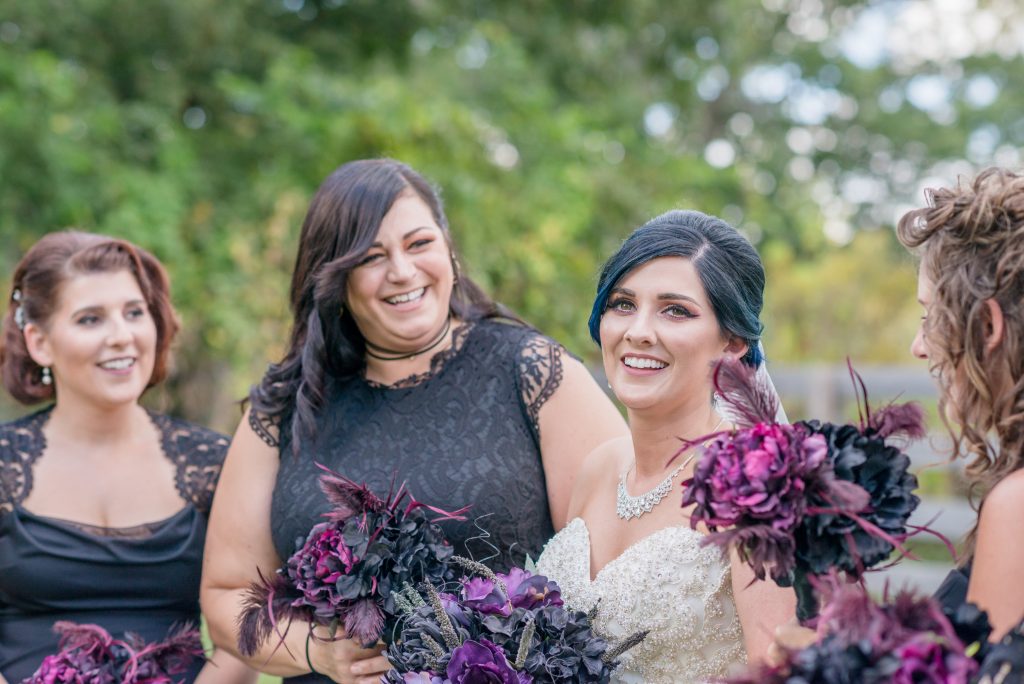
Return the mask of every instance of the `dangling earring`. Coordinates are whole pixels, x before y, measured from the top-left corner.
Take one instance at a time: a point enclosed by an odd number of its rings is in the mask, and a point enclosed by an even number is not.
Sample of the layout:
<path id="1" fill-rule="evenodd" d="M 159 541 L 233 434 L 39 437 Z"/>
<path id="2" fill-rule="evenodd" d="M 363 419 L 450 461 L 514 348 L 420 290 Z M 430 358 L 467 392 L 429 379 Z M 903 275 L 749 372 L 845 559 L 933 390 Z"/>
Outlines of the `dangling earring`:
<path id="1" fill-rule="evenodd" d="M 49 367 L 42 367 L 41 376 L 41 383 L 46 386 L 51 385 L 53 381 L 51 371 Z"/>

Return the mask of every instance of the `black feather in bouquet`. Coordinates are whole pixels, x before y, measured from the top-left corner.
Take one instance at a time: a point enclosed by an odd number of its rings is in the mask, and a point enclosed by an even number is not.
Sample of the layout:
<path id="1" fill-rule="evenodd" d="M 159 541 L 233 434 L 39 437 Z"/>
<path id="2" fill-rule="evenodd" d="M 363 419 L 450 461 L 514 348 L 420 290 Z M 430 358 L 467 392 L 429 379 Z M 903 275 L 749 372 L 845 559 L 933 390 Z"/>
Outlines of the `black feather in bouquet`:
<path id="1" fill-rule="evenodd" d="M 693 476 L 683 483 L 683 507 L 692 506 L 691 527 L 703 523 L 711 532 L 703 542 L 734 548 L 760 580 L 769 575 L 779 586 L 794 586 L 798 600 L 798 618 L 812 620 L 818 609 L 811 578 L 838 569 L 853 581 L 860 580 L 864 571 L 887 559 L 909 535 L 907 520 L 920 501 L 913 493 L 918 481 L 908 470 L 910 459 L 890 441 L 898 437 L 917 438 L 924 435 L 922 410 L 915 404 L 891 405 L 872 414 L 859 376 L 850 368 L 857 385 L 861 419 L 858 425 L 835 425 L 811 420 L 788 424 L 774 422 L 779 403 L 774 392 L 759 380 L 755 370 L 737 360 L 721 360 L 714 370 L 715 389 L 736 415 L 737 430 L 715 434 L 696 463 Z M 685 444 L 692 447 L 708 437 Z"/>
<path id="2" fill-rule="evenodd" d="M 318 464 L 325 472 L 320 477 L 320 487 L 332 505 L 325 522 L 315 525 L 287 562 L 271 579 L 264 578 L 250 587 L 239 623 L 239 651 L 251 657 L 276 630 L 282 642 L 292 619 L 328 627 L 333 635 L 340 626 L 347 637 L 369 646 L 391 629 L 400 612 L 395 596 L 404 587 L 424 582 L 443 584 L 455 579 L 455 571 L 448 566 L 453 551 L 436 522 L 461 519 L 467 507 L 450 513 L 415 500 L 403 484 L 382 499 L 368 489 Z"/>
<path id="3" fill-rule="evenodd" d="M 480 564 L 456 557 L 455 561 L 481 576 L 463 580 L 457 594 L 439 593 L 433 585 L 425 585 L 426 601 L 418 592 L 406 591 L 403 596 L 406 612 L 400 633 L 385 653 L 394 667 L 383 680 L 390 683 L 463 684 L 490 682 L 497 684 L 529 684 L 533 682 L 604 684 L 610 681 L 618 656 L 641 641 L 646 634 L 640 633 L 614 649 L 591 630 L 594 615 L 568 609 L 563 605 L 557 583 L 519 568 L 512 568 L 508 574 L 495 574 Z"/>
<path id="4" fill-rule="evenodd" d="M 862 586 L 841 582 L 834 575 L 816 580 L 826 597 L 818 625 L 819 640 L 808 647 L 788 652 L 783 663 L 752 668 L 743 674 L 728 678 L 725 684 L 965 684 L 977 680 L 980 662 L 990 655 L 987 640 L 991 630 L 986 615 L 971 604 L 965 604 L 955 611 L 944 611 L 933 598 L 916 596 L 908 591 L 899 592 L 891 599 L 876 604 Z"/>
<path id="5" fill-rule="evenodd" d="M 23 680 L 21 684 L 175 684 L 174 676 L 186 673 L 195 658 L 204 656 L 199 631 L 189 626 L 173 629 L 163 642 L 147 643 L 135 634 L 127 634 L 124 639 L 116 639 L 100 626 L 92 624 L 79 624 L 58 620 L 53 629 L 60 637 L 58 653 L 47 656 L 33 675 Z"/>

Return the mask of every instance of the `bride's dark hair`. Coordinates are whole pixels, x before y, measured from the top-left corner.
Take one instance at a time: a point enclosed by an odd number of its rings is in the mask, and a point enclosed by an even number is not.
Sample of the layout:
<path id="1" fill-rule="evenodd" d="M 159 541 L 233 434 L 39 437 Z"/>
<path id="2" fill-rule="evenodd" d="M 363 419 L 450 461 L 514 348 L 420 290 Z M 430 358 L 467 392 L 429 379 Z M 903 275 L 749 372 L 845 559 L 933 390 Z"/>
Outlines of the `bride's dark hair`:
<path id="1" fill-rule="evenodd" d="M 742 359 L 746 364 L 755 367 L 763 360 L 758 344 L 763 327 L 759 318 L 763 303 L 765 276 L 762 262 L 756 250 L 736 229 L 721 219 L 695 211 L 676 210 L 660 215 L 634 231 L 604 265 L 600 275 L 595 299 L 589 321 L 589 331 L 594 341 L 600 344 L 599 330 L 601 318 L 606 310 L 611 291 L 627 273 L 656 258 L 670 256 L 687 258 L 694 265 L 723 332 L 743 340 L 748 348 Z"/>
<path id="2" fill-rule="evenodd" d="M 302 227 L 290 292 L 290 304 L 294 317 L 287 351 L 281 361 L 271 365 L 259 384 L 251 389 L 249 398 L 253 412 L 280 427 L 282 450 L 289 441 L 295 453 L 301 438 L 311 435 L 317 415 L 322 406 L 328 379 L 349 377 L 364 370 L 365 342 L 349 312 L 343 312 L 348 274 L 372 245 L 384 217 L 401 194 L 412 192 L 427 205 L 451 249 L 453 268 L 458 269 L 458 261 L 438 192 L 420 175 L 405 164 L 388 158 L 347 162 L 328 176 L 318 189 L 310 205 Z M 462 272 L 457 274 L 450 301 L 450 311 L 458 320 L 469 321 L 492 317 L 513 317 Z"/>

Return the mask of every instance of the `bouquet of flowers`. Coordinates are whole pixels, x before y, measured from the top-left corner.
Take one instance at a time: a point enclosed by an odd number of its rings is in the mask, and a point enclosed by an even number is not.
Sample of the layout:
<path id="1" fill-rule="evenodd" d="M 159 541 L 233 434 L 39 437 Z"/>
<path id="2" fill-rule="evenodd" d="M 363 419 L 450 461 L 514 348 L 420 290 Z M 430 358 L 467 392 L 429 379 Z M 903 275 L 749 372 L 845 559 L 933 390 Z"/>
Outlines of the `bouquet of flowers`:
<path id="1" fill-rule="evenodd" d="M 23 684 L 174 684 L 173 676 L 186 672 L 193 658 L 204 655 L 198 631 L 188 626 L 172 631 L 164 641 L 149 645 L 136 635 L 128 634 L 124 640 L 113 638 L 106 630 L 96 625 L 60 621 L 54 624 L 54 631 L 60 634 L 59 652 L 46 657 L 36 672 L 30 677 L 23 680 Z"/>
<path id="2" fill-rule="evenodd" d="M 456 557 L 455 561 L 481 576 L 463 580 L 455 594 L 441 593 L 431 584 L 424 585 L 426 600 L 412 589 L 403 593 L 402 601 L 406 614 L 399 635 L 388 648 L 386 655 L 394 667 L 383 680 L 390 683 L 467 684 L 490 681 L 499 684 L 528 684 L 539 682 L 607 683 L 620 655 L 643 639 L 645 633 L 637 634 L 615 649 L 591 630 L 594 614 L 571 611 L 564 606 L 556 583 L 520 568 L 512 568 L 508 574 L 495 574 L 479 563 Z"/>
<path id="3" fill-rule="evenodd" d="M 781 424 L 773 422 L 779 405 L 776 394 L 760 383 L 753 369 L 732 360 L 719 362 L 713 375 L 716 389 L 737 416 L 737 430 L 718 434 L 705 448 L 691 478 L 683 482 L 682 506 L 692 506 L 691 527 L 703 523 L 711 532 L 704 542 L 735 548 L 760 580 L 769 574 L 778 585 L 794 587 L 798 600 L 798 617 L 808 621 L 818 612 L 811 577 L 839 569 L 852 580 L 860 580 L 864 571 L 884 561 L 909 536 L 907 520 L 920 501 L 913 493 L 918 481 L 908 470 L 910 460 L 890 439 L 897 437 L 917 438 L 924 435 L 922 411 L 916 404 L 891 405 L 872 413 L 860 378 L 850 369 L 858 387 L 859 425 L 836 425 L 814 421 Z"/>
<path id="4" fill-rule="evenodd" d="M 967 684 L 979 674 L 979 663 L 991 658 L 987 641 L 990 631 L 986 615 L 971 604 L 965 604 L 954 612 L 944 612 L 934 599 L 916 597 L 908 591 L 900 592 L 891 600 L 877 605 L 861 586 L 849 584 L 842 585 L 834 577 L 829 580 L 832 597 L 823 607 L 818 624 L 819 641 L 806 648 L 789 652 L 785 662 L 773 667 L 765 666 L 727 680 L 728 684 L 840 684 L 856 682 L 871 684 L 923 682 L 938 684 Z"/>
<path id="5" fill-rule="evenodd" d="M 375 643 L 400 614 L 396 596 L 405 587 L 424 582 L 445 584 L 456 576 L 448 564 L 453 552 L 436 522 L 448 519 L 461 520 L 466 508 L 450 513 L 415 500 L 403 485 L 382 499 L 366 488 L 320 465 L 324 471 L 319 484 L 332 506 L 326 521 L 315 526 L 288 561 L 271 579 L 264 578 L 250 587 L 239 623 L 239 650 L 243 655 L 253 655 L 275 630 L 283 641 L 288 625 L 294 618 L 329 627 L 332 633 L 343 625 L 346 636 L 367 645 Z M 285 620 L 284 633 L 277 627 Z"/>

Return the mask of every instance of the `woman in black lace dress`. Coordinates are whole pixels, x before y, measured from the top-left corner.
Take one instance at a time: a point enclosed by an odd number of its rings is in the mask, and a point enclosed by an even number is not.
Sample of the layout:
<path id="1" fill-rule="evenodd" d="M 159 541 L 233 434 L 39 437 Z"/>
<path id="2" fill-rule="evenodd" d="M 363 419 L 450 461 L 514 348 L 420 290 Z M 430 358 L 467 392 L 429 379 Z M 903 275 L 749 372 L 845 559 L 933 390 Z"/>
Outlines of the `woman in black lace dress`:
<path id="1" fill-rule="evenodd" d="M 1024 236 L 1024 175 L 1000 169 L 986 169 L 970 184 L 927 191 L 929 206 L 908 213 L 898 224 L 900 241 L 920 254 L 918 297 L 925 314 L 910 351 L 919 358 L 927 359 L 940 388 L 939 410 L 953 437 L 955 455 L 969 458 L 965 473 L 975 493 L 980 494 L 979 518 L 967 539 L 963 564 L 949 575 L 936 597 L 953 608 L 967 600 L 988 612 L 996 640 L 1024 618 L 1024 476 Z"/>
<path id="2" fill-rule="evenodd" d="M 199 583 L 207 514 L 228 441 L 219 434 L 144 409 L 137 403 L 143 392 L 166 376 L 169 347 L 177 328 L 164 269 L 152 255 L 123 241 L 77 231 L 44 236 L 25 256 L 16 269 L 9 308 L 3 322 L 0 361 L 4 386 L 22 404 L 53 402 L 49 407 L 0 427 L 0 680 L 15 684 L 35 671 L 45 656 L 57 652 L 56 620 L 98 624 L 118 638 L 131 631 L 150 641 L 162 641 L 172 626 L 199 619 Z M 196 657 L 185 681 L 230 684 L 254 681 L 256 673 L 226 652 L 218 651 L 209 664 Z"/>
<path id="3" fill-rule="evenodd" d="M 245 588 L 262 573 L 268 577 L 295 549 L 328 506 L 317 488 L 318 462 L 383 492 L 396 476 L 420 499 L 449 510 L 471 503 L 470 522 L 445 524 L 456 549 L 501 569 L 537 555 L 547 539 L 564 524 L 572 484 L 581 459 L 596 445 L 625 433 L 624 422 L 581 363 L 566 354 L 561 346 L 508 315 L 466 276 L 457 259 L 438 196 L 425 180 L 405 165 L 387 159 L 347 163 L 328 177 L 315 195 L 304 222 L 291 292 L 294 322 L 287 352 L 252 391 L 250 409 L 235 435 L 213 511 L 203 583 L 203 602 L 215 644 L 235 649 L 235 623 Z M 375 649 L 358 649 L 352 642 L 309 639 L 307 625 L 292 625 L 284 647 L 274 650 L 276 638 L 250 662 L 255 666 L 302 681 L 376 682 L 388 665 Z"/>

